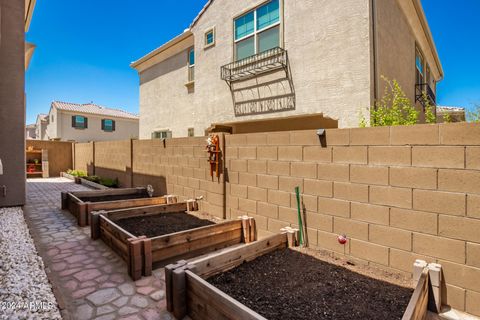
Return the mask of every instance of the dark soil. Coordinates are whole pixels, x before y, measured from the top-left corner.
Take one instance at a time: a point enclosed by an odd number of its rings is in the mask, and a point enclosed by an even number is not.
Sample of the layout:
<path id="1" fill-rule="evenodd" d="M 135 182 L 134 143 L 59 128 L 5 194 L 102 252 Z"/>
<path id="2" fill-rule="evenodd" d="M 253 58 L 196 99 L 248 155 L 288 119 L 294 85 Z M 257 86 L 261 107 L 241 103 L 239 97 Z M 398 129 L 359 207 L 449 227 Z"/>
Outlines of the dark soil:
<path id="1" fill-rule="evenodd" d="M 135 236 L 140 236 L 144 235 L 149 238 L 196 228 L 214 224 L 214 222 L 198 218 L 184 212 L 180 212 L 176 213 L 162 213 L 152 216 L 142 216 L 120 219 L 115 223 Z"/>
<path id="2" fill-rule="evenodd" d="M 149 198 L 148 194 L 128 194 L 126 195 L 118 195 L 100 196 L 96 197 L 96 196 L 89 197 L 87 196 L 83 197 L 79 197 L 79 199 L 85 202 L 99 202 L 110 201 L 127 200 L 134 199 Z"/>
<path id="3" fill-rule="evenodd" d="M 251 262 L 245 263 L 229 271 L 210 277 L 207 281 L 245 305 L 270 320 L 277 319 L 282 320 L 345 319 L 401 319 L 414 290 L 364 276 L 339 266 L 322 261 L 308 255 L 288 249 L 281 249 L 259 257 Z"/>

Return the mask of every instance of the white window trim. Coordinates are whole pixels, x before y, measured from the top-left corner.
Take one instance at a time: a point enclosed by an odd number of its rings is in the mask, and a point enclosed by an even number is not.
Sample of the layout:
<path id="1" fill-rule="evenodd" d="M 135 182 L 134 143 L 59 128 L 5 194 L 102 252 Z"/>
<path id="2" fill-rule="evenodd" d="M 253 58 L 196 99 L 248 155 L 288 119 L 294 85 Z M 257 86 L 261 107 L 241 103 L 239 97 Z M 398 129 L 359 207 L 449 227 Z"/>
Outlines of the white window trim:
<path id="1" fill-rule="evenodd" d="M 215 46 L 216 42 L 216 27 L 214 26 L 208 29 L 204 32 L 204 49 L 207 49 L 211 47 Z M 213 34 L 213 42 L 209 44 L 207 44 L 207 36 L 211 31 Z"/>
<path id="2" fill-rule="evenodd" d="M 245 40 L 251 37 L 254 37 L 254 48 L 255 52 L 254 55 L 258 53 L 258 34 L 259 34 L 269 29 L 279 26 L 279 46 L 282 47 L 283 39 L 283 0 L 279 0 L 279 21 L 273 24 L 263 28 L 257 31 L 257 9 L 271 1 L 264 1 L 256 6 L 252 9 L 246 11 L 239 14 L 233 18 L 233 37 L 234 41 L 233 48 L 234 46 L 233 55 L 234 61 L 237 61 L 236 52 L 236 46 L 239 41 Z M 236 31 L 235 21 L 241 17 L 252 12 L 254 13 L 254 29 L 253 33 L 238 39 L 235 39 Z"/>

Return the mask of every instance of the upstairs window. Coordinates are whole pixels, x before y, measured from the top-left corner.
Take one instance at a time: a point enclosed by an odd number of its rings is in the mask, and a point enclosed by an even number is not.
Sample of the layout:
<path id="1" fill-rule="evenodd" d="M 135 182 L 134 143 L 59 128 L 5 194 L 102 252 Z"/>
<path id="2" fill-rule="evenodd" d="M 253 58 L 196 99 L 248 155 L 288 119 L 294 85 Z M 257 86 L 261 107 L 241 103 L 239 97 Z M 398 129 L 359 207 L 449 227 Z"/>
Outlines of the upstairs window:
<path id="1" fill-rule="evenodd" d="M 272 0 L 248 13 L 241 16 L 235 19 L 234 24 L 235 60 L 240 60 L 245 58 L 280 46 L 280 13 L 279 0 Z"/>
<path id="2" fill-rule="evenodd" d="M 215 29 L 213 28 L 209 30 L 205 33 L 205 44 L 204 42 L 205 48 L 207 48 L 214 45 L 215 43 Z"/>
<path id="3" fill-rule="evenodd" d="M 194 128 L 192 127 L 190 128 L 188 128 L 188 133 L 187 131 L 188 137 L 194 137 Z"/>
<path id="4" fill-rule="evenodd" d="M 87 118 L 83 116 L 75 115 L 73 116 L 72 117 L 72 127 L 78 129 L 87 129 L 88 127 L 88 118 Z"/>
<path id="5" fill-rule="evenodd" d="M 154 131 L 152 134 L 152 139 L 164 139 L 171 138 L 172 136 L 172 132 L 168 130 L 162 130 L 160 131 Z"/>
<path id="6" fill-rule="evenodd" d="M 194 48 L 190 48 L 188 51 L 188 80 L 189 82 L 193 82 L 194 80 L 194 75 L 195 59 L 195 55 Z"/>
<path id="7" fill-rule="evenodd" d="M 111 132 L 115 131 L 115 121 L 110 119 L 102 119 L 101 123 L 101 127 L 103 131 L 107 132 Z"/>
<path id="8" fill-rule="evenodd" d="M 425 83 L 424 64 L 425 64 L 423 55 L 422 54 L 419 49 L 420 48 L 416 48 L 416 56 L 415 60 L 416 64 L 416 84 L 423 84 Z"/>

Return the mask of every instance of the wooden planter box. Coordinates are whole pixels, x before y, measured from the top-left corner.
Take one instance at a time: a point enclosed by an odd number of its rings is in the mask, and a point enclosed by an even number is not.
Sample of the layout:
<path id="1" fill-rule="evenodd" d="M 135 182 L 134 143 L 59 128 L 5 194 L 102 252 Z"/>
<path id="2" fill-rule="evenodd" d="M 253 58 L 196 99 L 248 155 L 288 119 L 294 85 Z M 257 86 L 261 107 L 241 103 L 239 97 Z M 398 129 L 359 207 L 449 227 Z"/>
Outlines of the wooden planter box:
<path id="1" fill-rule="evenodd" d="M 168 311 L 172 312 L 176 319 L 182 319 L 187 315 L 194 320 L 240 319 L 257 320 L 265 320 L 267 319 L 209 283 L 205 279 L 217 274 L 227 271 L 241 264 L 278 249 L 291 246 L 297 242 L 289 240 L 290 232 L 279 234 L 251 243 L 238 247 L 228 249 L 223 252 L 214 254 L 189 262 L 183 260 L 165 267 L 165 272 L 167 307 Z M 429 285 L 428 272 L 425 268 L 422 274 L 402 319 L 407 320 L 416 320 L 425 319 L 427 312 Z"/>
<path id="2" fill-rule="evenodd" d="M 176 202 L 176 196 L 149 197 L 146 188 L 142 187 L 136 188 L 112 189 L 88 191 L 70 192 L 61 192 L 62 209 L 65 209 L 69 211 L 77 218 L 77 223 L 81 228 L 90 224 L 90 214 L 94 211 L 119 209 L 161 204 L 172 203 Z M 93 201 L 83 201 L 82 198 L 93 198 L 108 197 L 111 196 L 122 196 L 128 197 L 125 200 L 105 201 L 91 202 Z M 135 198 L 139 195 L 145 196 L 145 198 Z M 133 199 L 128 199 L 129 194 Z"/>
<path id="3" fill-rule="evenodd" d="M 76 184 L 81 184 L 86 185 L 94 189 L 100 190 L 104 190 L 111 189 L 111 188 L 105 186 L 98 183 L 93 182 L 83 178 L 74 176 L 64 172 L 61 172 L 61 176 L 69 179 L 74 181 Z"/>
<path id="4" fill-rule="evenodd" d="M 142 275 L 147 276 L 151 275 L 153 266 L 159 266 L 181 258 L 190 258 L 226 247 L 242 243 L 248 243 L 256 240 L 256 233 L 255 220 L 243 217 L 239 220 L 227 221 L 211 225 L 178 232 L 149 238 L 145 236 L 135 236 L 114 223 L 120 219 L 133 217 L 157 215 L 163 213 L 188 212 L 198 210 L 198 204 L 194 199 L 186 202 L 118 210 L 92 212 L 91 235 L 92 239 L 100 238 L 127 262 L 129 274 L 133 280 L 138 280 Z"/>

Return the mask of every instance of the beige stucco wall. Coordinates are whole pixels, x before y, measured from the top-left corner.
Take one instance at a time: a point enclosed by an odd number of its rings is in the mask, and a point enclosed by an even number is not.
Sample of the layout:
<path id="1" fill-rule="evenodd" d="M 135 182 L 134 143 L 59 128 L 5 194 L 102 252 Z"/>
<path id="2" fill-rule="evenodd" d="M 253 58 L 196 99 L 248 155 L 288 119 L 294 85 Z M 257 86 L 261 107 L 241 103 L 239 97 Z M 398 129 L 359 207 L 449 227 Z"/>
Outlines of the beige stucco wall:
<path id="1" fill-rule="evenodd" d="M 369 7 L 369 0 L 344 0 L 338 1 L 318 0 L 314 1 L 296 0 L 284 1 L 284 46 L 288 51 L 296 95 L 296 106 L 295 110 L 257 115 L 235 117 L 231 93 L 226 83 L 220 79 L 220 67 L 233 61 L 233 18 L 245 10 L 250 9 L 264 2 L 256 0 L 240 1 L 214 1 L 192 29 L 195 39 L 196 57 L 194 93 L 189 95 L 184 85 L 187 81 L 186 52 L 164 61 L 140 74 L 140 109 L 141 119 L 140 138 L 150 138 L 155 128 L 170 128 L 174 137 L 187 136 L 187 128 L 191 126 L 195 127 L 195 135 L 202 135 L 212 122 L 227 122 L 315 113 L 323 113 L 327 116 L 340 120 L 339 126 L 358 126 L 358 109 L 370 106 Z M 216 33 L 216 46 L 204 50 L 204 32 L 214 26 Z M 156 74 L 156 80 L 149 79 Z"/>
<path id="2" fill-rule="evenodd" d="M 101 116 L 89 114 L 81 114 L 88 118 L 88 129 L 76 129 L 72 127 L 72 116 L 77 114 L 74 113 L 57 110 L 54 116 L 54 121 L 49 123 L 47 131 L 47 139 L 59 139 L 62 141 L 73 141 L 80 142 L 117 140 L 124 139 L 138 138 L 139 123 L 138 120 Z M 106 132 L 101 129 L 101 120 L 106 118 L 113 119 L 116 123 L 114 132 Z"/>
<path id="3" fill-rule="evenodd" d="M 16 1 L 0 0 L 0 117 L 0 156 L 3 166 L 3 172 L 0 176 L 0 207 L 6 206 L 23 205 L 25 201 L 25 107 L 24 76 L 25 72 L 24 49 L 24 20 L 25 10 L 23 1 Z M 4 194 L 2 186 L 6 186 L 6 197 Z"/>

